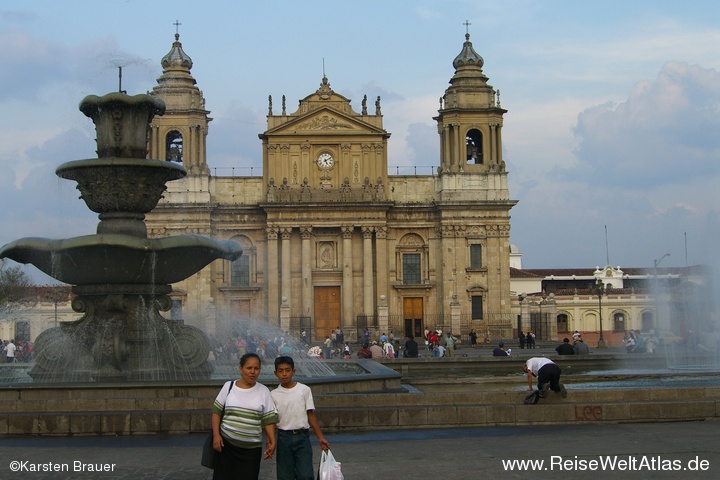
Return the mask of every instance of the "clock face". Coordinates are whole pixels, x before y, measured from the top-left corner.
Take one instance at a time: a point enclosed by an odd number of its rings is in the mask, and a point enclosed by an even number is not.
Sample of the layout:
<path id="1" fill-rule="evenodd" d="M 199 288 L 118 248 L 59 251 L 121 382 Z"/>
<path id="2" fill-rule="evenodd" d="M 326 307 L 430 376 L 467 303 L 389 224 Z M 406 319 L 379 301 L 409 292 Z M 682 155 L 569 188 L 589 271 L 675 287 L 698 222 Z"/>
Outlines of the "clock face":
<path id="1" fill-rule="evenodd" d="M 321 169 L 327 169 L 331 168 L 334 164 L 334 157 L 329 153 L 321 153 L 317 158 L 317 164 Z"/>

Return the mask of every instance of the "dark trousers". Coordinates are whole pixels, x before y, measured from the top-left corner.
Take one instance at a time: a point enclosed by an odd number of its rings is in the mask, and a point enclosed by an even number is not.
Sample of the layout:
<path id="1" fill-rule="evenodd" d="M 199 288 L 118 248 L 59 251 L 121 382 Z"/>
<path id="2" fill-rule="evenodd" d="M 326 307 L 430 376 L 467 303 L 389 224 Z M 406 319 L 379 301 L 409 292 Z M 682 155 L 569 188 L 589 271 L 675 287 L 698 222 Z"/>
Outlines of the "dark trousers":
<path id="1" fill-rule="evenodd" d="M 538 370 L 538 378 L 537 382 L 538 390 L 542 390 L 542 386 L 546 383 L 550 383 L 550 389 L 557 392 L 560 392 L 560 388 L 559 384 L 561 372 L 561 369 L 555 364 L 546 364 Z"/>
<path id="2" fill-rule="evenodd" d="M 308 430 L 303 430 L 289 431 L 279 430 L 276 452 L 276 458 L 277 480 L 314 480 L 315 476 L 313 467 L 312 458 L 313 453 Z"/>
<path id="3" fill-rule="evenodd" d="M 259 478 L 261 458 L 263 450 L 261 447 L 253 448 L 240 448 L 232 445 L 224 438 L 224 447 L 218 456 L 213 474 L 213 480 L 256 480 Z"/>

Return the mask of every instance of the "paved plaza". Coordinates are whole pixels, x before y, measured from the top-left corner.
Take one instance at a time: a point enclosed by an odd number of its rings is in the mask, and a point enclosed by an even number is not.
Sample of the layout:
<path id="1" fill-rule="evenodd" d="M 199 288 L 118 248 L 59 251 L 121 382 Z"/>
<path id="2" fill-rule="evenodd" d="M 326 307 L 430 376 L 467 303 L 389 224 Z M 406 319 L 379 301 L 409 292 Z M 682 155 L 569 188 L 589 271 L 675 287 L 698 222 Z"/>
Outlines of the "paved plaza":
<path id="1" fill-rule="evenodd" d="M 465 428 L 453 429 L 385 431 L 367 433 L 328 435 L 333 453 L 342 465 L 346 480 L 397 479 L 543 479 L 547 478 L 618 479 L 662 478 L 673 479 L 718 479 L 720 467 L 720 423 L 713 421 L 667 423 L 599 425 L 586 424 L 550 426 Z M 7 479 L 211 479 L 211 471 L 199 465 L 201 448 L 205 435 L 114 437 L 22 437 L 0 439 L 0 478 Z M 503 461 L 544 461 L 537 471 L 504 468 Z M 259 478 L 265 480 L 275 479 L 274 461 L 265 461 Z M 27 469 L 67 465 L 69 472 L 32 472 Z M 107 465 L 113 471 L 99 472 L 74 472 L 76 466 L 97 469 Z M 320 460 L 316 446 L 315 463 Z M 663 468 L 680 469 L 666 472 Z M 20 465 L 22 471 L 12 471 Z"/>

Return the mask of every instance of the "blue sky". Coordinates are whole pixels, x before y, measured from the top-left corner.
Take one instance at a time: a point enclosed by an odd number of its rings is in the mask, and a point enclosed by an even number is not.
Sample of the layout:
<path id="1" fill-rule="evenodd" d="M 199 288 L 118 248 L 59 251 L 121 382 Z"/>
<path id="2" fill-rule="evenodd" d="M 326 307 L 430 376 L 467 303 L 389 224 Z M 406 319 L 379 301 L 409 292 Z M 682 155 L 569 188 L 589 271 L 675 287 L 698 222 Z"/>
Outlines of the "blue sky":
<path id="1" fill-rule="evenodd" d="M 390 132 L 389 165 L 438 166 L 439 143 L 434 122 L 439 100 L 454 72 L 451 61 L 462 49 L 467 19 L 474 48 L 485 60 L 484 71 L 500 94 L 505 114 L 503 137 L 511 197 L 520 201 L 512 210 L 511 240 L 523 253 L 524 268 L 592 267 L 606 263 L 645 268 L 668 252 L 662 266 L 715 262 L 720 236 L 720 5 L 717 1 L 575 1 L 391 0 L 352 2 L 277 1 L 261 2 L 198 1 L 78 0 L 68 2 L 29 0 L 22 2 L 0 2 L 0 216 L 0 245 L 25 236 L 60 238 L 93 233 L 98 220 L 77 197 L 73 182 L 55 178 L 54 169 L 62 162 L 95 156 L 93 124 L 76 109 L 83 96 L 117 90 L 117 65 L 123 65 L 123 88 L 132 94 L 150 91 L 161 73 L 160 60 L 170 49 L 178 19 L 180 39 L 194 63 L 192 71 L 213 118 L 207 142 L 210 168 L 261 166 L 261 144 L 256 135 L 264 131 L 269 94 L 277 107 L 285 94 L 289 109 L 318 88 L 324 69 L 333 89 L 351 99 L 357 111 L 363 96 L 381 96 L 385 129 Z"/>

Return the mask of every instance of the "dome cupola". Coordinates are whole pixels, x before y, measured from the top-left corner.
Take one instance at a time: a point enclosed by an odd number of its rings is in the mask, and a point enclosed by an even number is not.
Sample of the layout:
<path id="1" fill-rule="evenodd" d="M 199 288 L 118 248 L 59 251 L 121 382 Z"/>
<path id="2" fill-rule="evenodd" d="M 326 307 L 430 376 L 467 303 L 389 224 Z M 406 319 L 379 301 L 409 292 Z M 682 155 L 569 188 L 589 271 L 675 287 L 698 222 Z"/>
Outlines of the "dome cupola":
<path id="1" fill-rule="evenodd" d="M 462 50 L 458 56 L 453 60 L 453 65 L 456 70 L 465 66 L 474 66 L 482 69 L 484 62 L 483 58 L 474 50 L 472 44 L 469 40 L 471 34 L 467 33 L 465 34 L 466 41 L 464 42 Z"/>
<path id="2" fill-rule="evenodd" d="M 161 63 L 164 70 L 175 67 L 176 68 L 178 67 L 190 70 L 193 64 L 192 59 L 182 50 L 182 45 L 179 41 L 179 33 L 175 33 L 175 40 L 169 53 L 162 58 Z"/>

